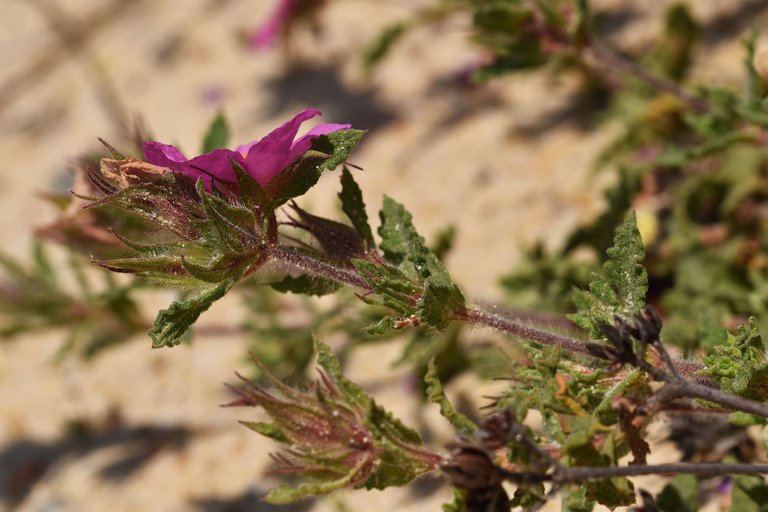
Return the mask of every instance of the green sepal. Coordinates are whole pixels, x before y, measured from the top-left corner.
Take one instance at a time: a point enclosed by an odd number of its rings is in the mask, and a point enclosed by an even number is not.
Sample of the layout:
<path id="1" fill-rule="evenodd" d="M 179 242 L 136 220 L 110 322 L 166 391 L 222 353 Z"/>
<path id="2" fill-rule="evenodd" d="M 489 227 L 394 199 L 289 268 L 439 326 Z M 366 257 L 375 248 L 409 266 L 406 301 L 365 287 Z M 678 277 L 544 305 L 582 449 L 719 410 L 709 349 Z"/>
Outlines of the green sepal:
<path id="1" fill-rule="evenodd" d="M 204 137 L 201 149 L 201 154 L 208 153 L 217 149 L 227 148 L 230 132 L 229 126 L 223 112 L 219 111 L 212 121 Z"/>
<path id="2" fill-rule="evenodd" d="M 310 296 L 322 296 L 332 294 L 341 288 L 340 284 L 334 281 L 304 274 L 297 277 L 287 276 L 282 280 L 269 285 L 274 289 L 282 293 L 289 293 L 302 294 Z"/>
<path id="3" fill-rule="evenodd" d="M 236 259 L 230 259 L 222 257 L 207 265 L 201 265 L 194 263 L 186 258 L 182 257 L 182 265 L 184 270 L 191 276 L 201 281 L 208 283 L 218 283 L 223 281 L 235 272 L 242 262 Z"/>
<path id="4" fill-rule="evenodd" d="M 262 209 L 262 216 L 266 216 L 270 207 L 267 193 L 258 181 L 251 177 L 239 163 L 231 159 L 229 160 L 237 180 L 238 186 L 238 198 L 241 203 L 253 211 L 258 207 Z"/>
<path id="5" fill-rule="evenodd" d="M 258 243 L 259 237 L 255 230 L 255 220 L 252 212 L 247 209 L 231 205 L 221 198 L 206 192 L 202 179 L 198 179 L 196 186 L 198 194 L 202 202 L 206 216 L 206 220 L 197 224 L 200 231 L 211 236 L 213 240 L 208 241 L 209 244 L 229 254 L 241 254 L 247 246 L 252 246 Z"/>
<path id="6" fill-rule="evenodd" d="M 369 428 L 374 436 L 377 448 L 381 450 L 376 470 L 369 476 L 364 485 L 368 489 L 383 489 L 387 487 L 404 485 L 430 469 L 423 465 L 409 455 L 407 448 L 412 447 L 418 449 L 424 445 L 417 431 L 409 428 L 378 404 L 361 388 L 344 377 L 341 371 L 341 365 L 328 346 L 318 340 L 316 344 L 319 365 L 326 370 L 333 381 L 350 399 L 367 410 L 365 426 Z"/>
<path id="7" fill-rule="evenodd" d="M 153 348 L 170 347 L 177 345 L 182 341 L 182 337 L 196 320 L 204 312 L 217 300 L 223 297 L 238 281 L 241 275 L 235 275 L 220 283 L 203 288 L 195 296 L 174 302 L 168 309 L 160 311 L 149 334 L 153 341 Z"/>
<path id="8" fill-rule="evenodd" d="M 456 410 L 445 394 L 443 387 L 438 375 L 436 365 L 433 357 L 428 363 L 427 372 L 424 379 L 427 385 L 427 397 L 429 401 L 438 405 L 442 416 L 447 419 L 458 432 L 467 434 L 477 430 L 478 426 L 462 413 Z"/>
<path id="9" fill-rule="evenodd" d="M 266 502 L 277 505 L 289 504 L 302 499 L 319 496 L 322 496 L 343 488 L 347 486 L 356 475 L 356 471 L 351 471 L 338 479 L 319 483 L 303 484 L 296 487 L 292 487 L 288 485 L 281 485 L 274 489 L 270 490 L 264 498 Z"/>
<path id="10" fill-rule="evenodd" d="M 264 422 L 260 422 L 240 421 L 240 423 L 255 432 L 269 438 L 281 443 L 289 443 L 290 441 L 283 433 L 279 426 L 274 423 Z"/>
<path id="11" fill-rule="evenodd" d="M 342 190 L 338 194 L 342 204 L 342 210 L 350 220 L 358 235 L 363 242 L 367 251 L 375 247 L 375 243 L 365 208 L 361 189 L 355 181 L 350 171 L 345 166 L 342 170 L 341 179 Z"/>

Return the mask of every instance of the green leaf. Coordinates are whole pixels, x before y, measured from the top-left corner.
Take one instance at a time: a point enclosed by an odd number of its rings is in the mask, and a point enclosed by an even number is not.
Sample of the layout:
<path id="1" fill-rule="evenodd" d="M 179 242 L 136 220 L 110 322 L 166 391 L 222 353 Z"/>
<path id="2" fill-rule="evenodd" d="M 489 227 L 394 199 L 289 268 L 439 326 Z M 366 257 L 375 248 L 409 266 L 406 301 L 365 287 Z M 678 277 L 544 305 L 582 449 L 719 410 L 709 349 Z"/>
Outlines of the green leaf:
<path id="1" fill-rule="evenodd" d="M 567 488 L 563 491 L 561 501 L 561 512 L 592 512 L 595 506 L 595 502 L 586 497 L 587 491 L 584 486 Z"/>
<path id="2" fill-rule="evenodd" d="M 223 297 L 237 282 L 240 276 L 236 275 L 218 284 L 204 288 L 198 293 L 192 297 L 174 302 L 168 309 L 160 311 L 149 333 L 153 341 L 153 348 L 170 347 L 177 345 L 182 341 L 182 337 L 199 316 L 204 312 L 217 300 Z"/>
<path id="3" fill-rule="evenodd" d="M 401 266 L 407 262 L 407 258 L 411 253 L 417 235 L 412 224 L 412 216 L 403 206 L 385 195 L 380 215 L 381 225 L 378 231 L 382 240 L 380 246 L 386 260 L 396 265 Z"/>
<path id="4" fill-rule="evenodd" d="M 361 189 L 354 180 L 353 176 L 348 169 L 344 166 L 341 176 L 342 191 L 338 194 L 342 204 L 342 210 L 350 220 L 358 235 L 364 243 L 366 252 L 375 247 L 375 243 L 366 212 Z"/>
<path id="5" fill-rule="evenodd" d="M 318 137 L 312 141 L 312 151 L 318 151 L 328 156 L 320 166 L 320 171 L 328 170 L 332 171 L 338 166 L 344 163 L 349 157 L 351 153 L 359 144 L 361 139 L 366 134 L 365 130 L 348 129 L 334 132 Z"/>
<path id="6" fill-rule="evenodd" d="M 441 415 L 447 419 L 458 432 L 467 434 L 476 431 L 478 428 L 476 424 L 470 420 L 467 416 L 456 410 L 445 394 L 437 372 L 437 368 L 433 358 L 428 363 L 428 369 L 424 379 L 427 384 L 427 397 L 430 402 L 439 405 Z"/>
<path id="7" fill-rule="evenodd" d="M 656 501 L 657 505 L 661 511 L 668 512 L 694 512 L 699 510 L 697 496 L 699 487 L 696 476 L 685 474 L 675 476 L 672 481 L 665 486 L 661 493 L 657 496 Z"/>
<path id="8" fill-rule="evenodd" d="M 600 325 L 613 323 L 614 317 L 630 318 L 639 312 L 645 303 L 645 296 L 648 289 L 648 277 L 642 262 L 644 258 L 644 248 L 633 212 L 617 230 L 613 246 L 607 250 L 608 259 L 604 265 L 604 275 L 593 274 L 590 291 L 576 291 L 574 299 L 579 312 L 568 316 L 572 321 L 589 332 L 594 338 L 603 338 Z"/>
<path id="9" fill-rule="evenodd" d="M 363 66 L 365 71 L 370 72 L 387 54 L 395 43 L 401 39 L 407 32 L 411 25 L 405 22 L 398 22 L 388 26 L 383 29 L 373 42 L 368 45 L 363 54 Z"/>
<path id="10" fill-rule="evenodd" d="M 452 502 L 444 504 L 441 506 L 443 512 L 465 512 L 467 507 L 466 498 L 466 491 L 454 488 L 454 496 Z"/>
<path id="11" fill-rule="evenodd" d="M 289 293 L 302 294 L 312 296 L 322 296 L 331 294 L 341 288 L 340 284 L 334 281 L 304 274 L 297 277 L 288 276 L 278 282 L 269 284 L 274 289 L 283 293 Z"/>
<path id="12" fill-rule="evenodd" d="M 417 232 L 412 223 L 412 216 L 403 206 L 390 198 L 385 196 L 380 216 L 382 221 L 379 231 L 382 240 L 380 247 L 384 253 L 385 259 L 401 268 L 404 275 L 419 283 L 424 290 L 419 298 L 416 311 L 408 311 L 405 303 L 406 310 L 398 312 L 413 314 L 419 317 L 428 325 L 439 330 L 444 330 L 453 319 L 457 310 L 464 305 L 464 298 L 459 288 L 452 281 L 449 273 L 441 261 L 427 247 L 424 240 Z M 415 286 L 411 285 L 412 291 L 416 291 Z M 383 290 L 382 295 L 386 295 L 387 290 Z M 376 284 L 373 279 L 370 284 Z"/>
<path id="13" fill-rule="evenodd" d="M 272 200 L 272 208 L 276 208 L 290 199 L 301 196 L 317 183 L 322 172 L 333 169 L 344 162 L 359 142 L 365 132 L 360 130 L 342 130 L 315 138 L 312 142 L 312 149 L 304 154 L 295 162 L 277 175 L 266 185 L 265 189 L 268 195 Z"/>
<path id="14" fill-rule="evenodd" d="M 201 150 L 201 154 L 208 153 L 217 149 L 227 148 L 230 132 L 228 124 L 223 112 L 219 111 L 212 121 L 204 138 Z"/>
<path id="15" fill-rule="evenodd" d="M 752 475 L 739 475 L 734 478 L 733 501 L 731 506 L 731 510 L 742 512 L 768 512 L 768 486 L 763 477 Z"/>
<path id="16" fill-rule="evenodd" d="M 705 369 L 700 371 L 701 374 L 708 375 L 717 380 L 724 391 L 759 401 L 768 400 L 768 357 L 765 346 L 760 334 L 757 320 L 753 317 L 749 317 L 749 330 L 742 325 L 738 327 L 736 336 L 729 334 L 726 343 L 714 347 L 714 353 L 705 358 Z"/>

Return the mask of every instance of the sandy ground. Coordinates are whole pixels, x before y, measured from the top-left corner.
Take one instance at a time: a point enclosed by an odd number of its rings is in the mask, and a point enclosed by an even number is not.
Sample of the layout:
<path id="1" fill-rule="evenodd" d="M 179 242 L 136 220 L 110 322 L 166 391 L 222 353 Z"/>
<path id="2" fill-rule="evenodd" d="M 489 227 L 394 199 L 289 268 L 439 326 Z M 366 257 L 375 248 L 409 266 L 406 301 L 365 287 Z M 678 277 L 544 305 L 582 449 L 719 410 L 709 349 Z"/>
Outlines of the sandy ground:
<path id="1" fill-rule="evenodd" d="M 27 252 L 32 228 L 54 218 L 52 209 L 33 197 L 40 191 L 68 188 L 65 169 L 73 156 L 97 148 L 96 136 L 119 141 L 118 119 L 141 114 L 157 138 L 195 150 L 211 116 L 221 107 L 231 120 L 236 144 L 257 138 L 304 107 L 321 108 L 326 122 L 347 122 L 370 131 L 351 161 L 366 168 L 357 174 L 373 219 L 385 193 L 411 208 L 417 226 L 427 237 L 448 224 L 457 225 L 459 238 L 447 264 L 470 297 L 501 299 L 497 278 L 515 262 L 520 246 L 540 238 L 555 244 L 573 226 L 590 218 L 599 207 L 599 185 L 587 176 L 595 153 L 619 128 L 593 130 L 578 121 L 574 77 L 516 76 L 470 92 L 451 78 L 477 56 L 465 42 L 466 26 L 460 20 L 412 34 L 368 80 L 360 73 L 359 51 L 382 26 L 405 15 L 418 2 L 337 0 L 318 19 L 323 33 L 299 32 L 290 52 L 303 66 L 287 66 L 280 51 L 255 54 L 245 48 L 243 37 L 267 15 L 271 1 L 221 0 L 0 0 L 0 238 L 3 250 L 21 258 Z M 332 499 L 285 508 L 265 506 L 257 497 L 276 482 L 264 476 L 271 446 L 236 423 L 236 419 L 249 419 L 250 411 L 218 408 L 228 398 L 221 383 L 232 380 L 232 371 L 245 367 L 242 341 L 231 337 L 209 337 L 190 346 L 153 351 L 145 337 L 120 346 L 87 363 L 71 358 L 56 366 L 50 362 L 61 342 L 60 332 L 0 344 L 0 475 L 13 466 L 15 481 L 0 483 L 0 507 L 31 511 L 188 511 L 347 510 L 438 510 L 450 493 L 426 480 L 418 489 L 424 496 L 400 490 L 344 493 Z M 726 85 L 740 79 L 741 56 L 736 39 L 752 21 L 765 27 L 765 8 L 758 2 L 690 1 L 700 20 L 726 20 L 707 29 L 698 76 Z M 400 353 L 397 343 L 358 351 L 350 365 L 350 378 L 374 390 L 377 398 L 407 422 L 436 421 L 401 399 L 406 375 L 388 366 Z M 610 36 L 624 44 L 646 44 L 658 28 L 662 1 L 632 8 L 634 20 Z M 338 180 L 327 175 L 303 202 L 315 211 L 333 212 Z M 62 434 L 65 423 L 82 419 L 104 423 L 99 437 L 86 448 Z M 237 320 L 232 303 L 223 300 L 206 317 Z M 462 381 L 477 399 L 486 390 Z"/>

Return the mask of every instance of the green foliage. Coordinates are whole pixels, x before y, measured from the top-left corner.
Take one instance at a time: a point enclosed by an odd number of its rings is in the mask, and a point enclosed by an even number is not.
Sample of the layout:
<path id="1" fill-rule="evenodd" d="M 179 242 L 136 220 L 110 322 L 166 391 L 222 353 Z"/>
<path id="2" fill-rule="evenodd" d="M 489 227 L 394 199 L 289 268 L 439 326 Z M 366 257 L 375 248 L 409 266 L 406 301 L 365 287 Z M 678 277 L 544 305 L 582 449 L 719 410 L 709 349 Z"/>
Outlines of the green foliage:
<path id="1" fill-rule="evenodd" d="M 66 341 L 60 350 L 59 356 L 75 351 L 85 358 L 95 355 L 107 347 L 122 343 L 142 331 L 145 323 L 135 296 L 138 286 L 135 280 L 115 280 L 109 272 L 84 268 L 87 262 L 79 254 L 69 253 L 65 264 L 56 263 L 51 260 L 43 243 L 36 242 L 33 246 L 27 265 L 15 260 L 6 254 L 0 253 L 0 268 L 4 275 L 0 283 L 0 339 L 9 339 L 25 334 L 51 329 L 64 329 L 67 333 Z M 67 286 L 65 277 L 72 277 L 76 286 Z"/>
<path id="2" fill-rule="evenodd" d="M 736 335 L 729 334 L 725 343 L 714 346 L 714 353 L 705 358 L 706 367 L 701 373 L 712 377 L 718 381 L 723 390 L 760 401 L 765 401 L 768 397 L 765 390 L 768 389 L 768 357 L 764 343 L 761 337 L 756 319 L 751 316 L 748 329 L 743 326 L 739 326 Z"/>
<path id="3" fill-rule="evenodd" d="M 350 129 L 335 132 L 313 139 L 311 150 L 302 155 L 299 159 L 286 169 L 274 177 L 266 187 L 266 191 L 271 200 L 271 209 L 274 209 L 291 199 L 302 195 L 315 185 L 323 172 L 333 170 L 344 162 L 359 143 L 365 132 L 361 130 Z"/>
<path id="4" fill-rule="evenodd" d="M 574 300 L 579 310 L 577 314 L 569 315 L 569 318 L 596 338 L 603 337 L 599 326 L 612 323 L 615 316 L 629 318 L 638 313 L 645 303 L 645 296 L 648 289 L 648 276 L 642 264 L 644 257 L 643 244 L 636 223 L 635 215 L 631 214 L 617 231 L 614 241 L 614 246 L 607 251 L 608 259 L 604 265 L 605 277 L 594 273 L 589 291 L 577 291 Z"/>
<path id="5" fill-rule="evenodd" d="M 213 119 L 204 137 L 200 153 L 202 154 L 211 152 L 217 149 L 226 148 L 228 144 L 230 133 L 229 125 L 223 112 L 219 112 Z"/>
<path id="6" fill-rule="evenodd" d="M 735 510 L 747 512 L 768 512 L 768 485 L 763 477 L 751 475 L 740 475 L 734 478 L 733 491 L 733 502 L 731 510 Z"/>
<path id="7" fill-rule="evenodd" d="M 375 243 L 366 212 L 362 192 L 347 168 L 342 169 L 341 182 L 342 188 L 338 195 L 342 204 L 342 210 L 351 222 L 360 239 L 363 241 L 365 251 L 371 250 L 375 247 Z"/>
<path id="8" fill-rule="evenodd" d="M 697 489 L 698 485 L 696 477 L 692 475 L 678 475 L 669 483 L 664 488 L 658 496 L 656 500 L 659 509 L 664 512 L 693 512 L 700 509 L 697 500 Z"/>
<path id="9" fill-rule="evenodd" d="M 469 433 L 477 430 L 477 426 L 467 417 L 456 409 L 446 396 L 438 375 L 434 360 L 430 360 L 425 378 L 427 385 L 427 397 L 430 402 L 439 405 L 441 415 L 447 419 L 458 432 Z"/>
<path id="10" fill-rule="evenodd" d="M 443 512 L 465 512 L 466 508 L 466 492 L 454 488 L 454 496 L 452 502 L 444 504 L 441 506 Z"/>
<path id="11" fill-rule="evenodd" d="M 410 213 L 400 204 L 386 196 L 380 214 L 382 222 L 379 231 L 382 240 L 380 246 L 386 260 L 394 266 L 358 261 L 354 262 L 358 272 L 376 292 L 376 297 L 364 298 L 368 302 L 381 304 L 391 308 L 403 315 L 413 315 L 419 318 L 426 324 L 438 330 L 444 330 L 453 319 L 457 310 L 464 305 L 464 298 L 458 287 L 453 283 L 447 270 L 440 260 L 427 247 L 424 240 L 415 230 Z"/>
<path id="12" fill-rule="evenodd" d="M 205 311 L 216 301 L 224 296 L 236 283 L 240 276 L 236 275 L 217 284 L 213 284 L 202 288 L 191 296 L 176 301 L 167 309 L 160 311 L 149 334 L 153 341 L 153 348 L 170 347 L 177 345 L 182 342 L 182 337 L 198 318 Z"/>

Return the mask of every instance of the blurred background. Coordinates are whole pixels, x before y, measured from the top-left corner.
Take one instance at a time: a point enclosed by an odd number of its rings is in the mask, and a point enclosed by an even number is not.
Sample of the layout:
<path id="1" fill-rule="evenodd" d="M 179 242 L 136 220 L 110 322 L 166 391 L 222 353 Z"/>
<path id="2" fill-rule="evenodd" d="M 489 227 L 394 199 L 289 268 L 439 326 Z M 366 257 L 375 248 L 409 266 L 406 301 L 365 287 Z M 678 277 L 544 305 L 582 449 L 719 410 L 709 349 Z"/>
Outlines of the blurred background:
<path id="1" fill-rule="evenodd" d="M 610 176 L 591 173 L 596 155 L 621 127 L 610 123 L 595 130 L 596 106 L 584 103 L 579 75 L 564 73 L 519 73 L 473 86 L 464 77 L 484 57 L 468 41 L 469 22 L 458 17 L 409 32 L 394 50 L 371 72 L 363 71 L 362 54 L 384 27 L 409 15 L 427 2 L 407 1 L 334 0 L 291 29 L 290 37 L 257 52 L 249 41 L 274 8 L 274 2 L 263 0 L 0 0 L 0 238 L 3 252 L 25 261 L 35 228 L 54 219 L 57 211 L 40 197 L 47 192 L 67 192 L 73 186 L 70 168 L 78 156 L 99 151 L 98 136 L 119 147 L 138 121 L 158 140 L 178 145 L 193 156 L 212 116 L 222 110 L 230 122 L 235 145 L 256 140 L 303 108 L 323 110 L 322 122 L 346 123 L 369 131 L 350 161 L 364 169 L 354 174 L 364 193 L 370 217 L 374 220 L 384 194 L 408 206 L 421 233 L 429 239 L 446 226 L 456 226 L 455 245 L 446 264 L 468 296 L 488 301 L 502 300 L 498 279 L 519 259 L 520 249 L 536 242 L 558 244 L 568 231 L 592 218 L 602 205 L 601 191 Z M 86 362 L 78 357 L 55 358 L 61 346 L 60 332 L 21 337 L 0 345 L 0 509 L 39 511 L 98 511 L 437 510 L 451 493 L 428 480 L 410 491 L 350 492 L 322 501 L 275 508 L 257 500 L 276 480 L 264 475 L 272 446 L 237 423 L 252 411 L 218 408 L 229 399 L 221 383 L 233 380 L 233 371 L 247 367 L 242 339 L 216 328 L 242 319 L 242 307 L 229 298 L 218 303 L 200 320 L 206 335 L 175 349 L 150 350 L 149 338 L 139 336 Z M 686 2 L 702 29 L 693 79 L 726 86 L 743 83 L 741 38 L 749 25 L 766 26 L 767 2 L 701 0 Z M 376 345 L 355 351 L 348 376 L 365 387 L 410 425 L 434 420 L 399 398 L 407 387 L 407 371 L 390 368 L 400 349 L 392 345 Z M 641 3 L 605 0 L 592 3 L 613 16 L 604 26 L 604 38 L 615 47 L 642 51 L 658 32 L 667 1 Z M 336 210 L 337 174 L 327 174 L 301 203 L 310 211 L 330 214 Z M 171 295 L 159 294 L 147 309 L 168 305 Z"/>

